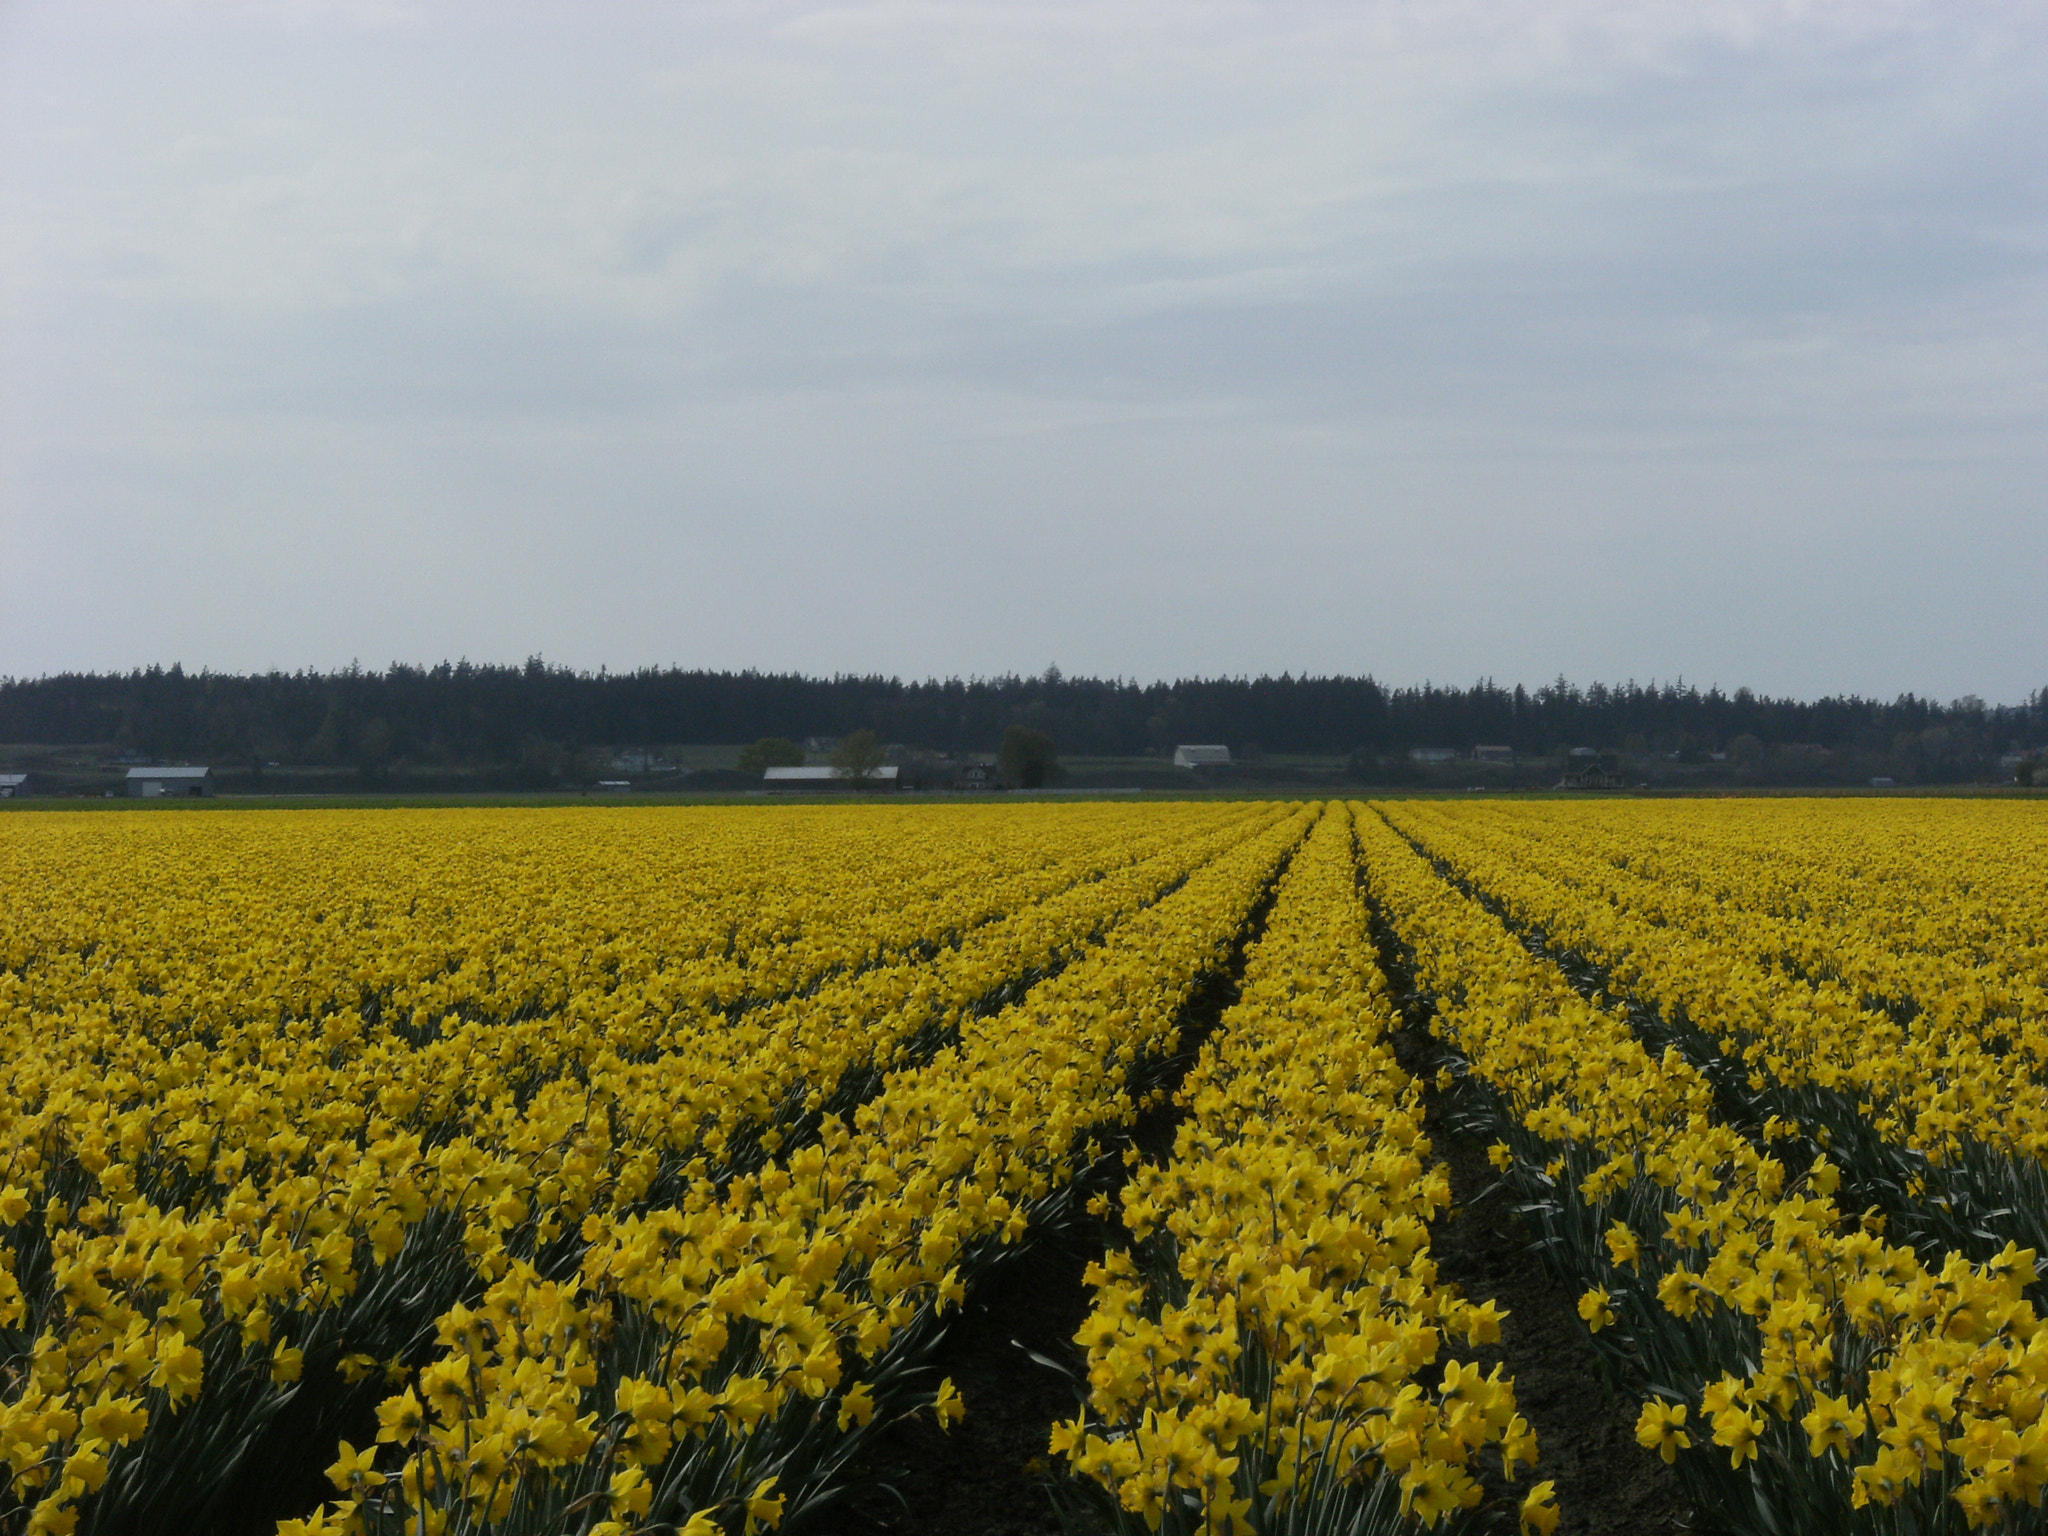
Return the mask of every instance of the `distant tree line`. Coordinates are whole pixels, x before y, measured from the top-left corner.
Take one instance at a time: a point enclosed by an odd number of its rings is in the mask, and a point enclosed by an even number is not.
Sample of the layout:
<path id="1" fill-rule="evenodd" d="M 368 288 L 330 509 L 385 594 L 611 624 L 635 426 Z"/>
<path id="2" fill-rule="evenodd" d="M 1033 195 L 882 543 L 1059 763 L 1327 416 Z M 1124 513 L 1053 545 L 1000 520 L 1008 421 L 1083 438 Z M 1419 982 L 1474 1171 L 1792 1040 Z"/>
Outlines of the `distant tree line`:
<path id="1" fill-rule="evenodd" d="M 1323 754 L 1386 762 L 1416 747 L 1508 746 L 1525 758 L 1576 747 L 1693 759 L 1722 751 L 1753 755 L 1815 746 L 1873 761 L 1905 762 L 1923 782 L 1973 777 L 2004 752 L 2048 748 L 2048 687 L 2016 705 L 1842 696 L 1805 701 L 1675 683 L 1577 686 L 1563 679 L 1534 689 L 1496 685 L 1389 687 L 1370 677 L 1268 676 L 1149 682 L 1044 675 L 914 681 L 885 677 L 659 670 L 583 673 L 532 658 L 521 667 L 465 663 L 242 676 L 156 667 L 120 674 L 71 674 L 0 681 L 0 743 L 96 743 L 152 757 L 350 767 L 373 774 L 393 762 L 525 765 L 542 776 L 564 756 L 598 745 L 754 742 L 875 731 L 881 740 L 939 753 L 993 752 L 1012 726 L 1050 737 L 1063 757 L 1164 754 L 1180 743 L 1225 743 L 1240 756 Z"/>

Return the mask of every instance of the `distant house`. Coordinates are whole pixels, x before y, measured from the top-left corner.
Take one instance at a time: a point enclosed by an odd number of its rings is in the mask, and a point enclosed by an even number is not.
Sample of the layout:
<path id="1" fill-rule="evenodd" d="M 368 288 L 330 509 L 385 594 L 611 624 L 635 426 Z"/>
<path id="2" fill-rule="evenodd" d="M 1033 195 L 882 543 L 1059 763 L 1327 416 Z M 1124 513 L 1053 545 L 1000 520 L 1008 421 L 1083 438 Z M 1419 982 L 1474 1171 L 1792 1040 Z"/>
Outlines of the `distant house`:
<path id="1" fill-rule="evenodd" d="M 215 792 L 215 783 L 209 766 L 154 766 L 131 768 L 126 775 L 126 791 L 129 796 L 143 798 L 184 797 L 212 797 Z"/>
<path id="2" fill-rule="evenodd" d="M 1869 779 L 1869 787 L 1882 789 L 1897 787 L 1895 778 L 1887 776 L 1874 776 Z"/>
<path id="3" fill-rule="evenodd" d="M 30 793 L 27 773 L 22 773 L 0 774 L 0 798 L 24 798 Z"/>
<path id="4" fill-rule="evenodd" d="M 598 790 L 608 792 L 621 793 L 630 791 L 632 787 L 630 780 L 598 780 L 595 786 Z"/>
<path id="5" fill-rule="evenodd" d="M 1473 757 L 1476 761 L 1505 764 L 1512 764 L 1515 759 L 1513 747 L 1505 745 L 1482 745 L 1474 746 Z"/>
<path id="6" fill-rule="evenodd" d="M 955 769 L 950 779 L 950 787 L 957 790 L 982 791 L 1000 788 L 1000 775 L 997 766 L 990 763 L 975 762 L 962 765 Z"/>
<path id="7" fill-rule="evenodd" d="M 1559 789 L 1621 789 L 1626 787 L 1623 780 L 1618 776 L 1594 766 L 1568 772 L 1563 775 L 1555 787 Z"/>
<path id="8" fill-rule="evenodd" d="M 1573 759 L 1596 759 L 1599 754 L 1597 749 L 1582 746 L 1569 749 L 1568 756 Z"/>
<path id="9" fill-rule="evenodd" d="M 1456 761 L 1461 755 L 1454 749 L 1441 747 L 1418 747 L 1409 749 L 1408 756 L 1411 762 L 1419 764 L 1436 764 Z"/>
<path id="10" fill-rule="evenodd" d="M 780 766 L 766 768 L 763 778 L 765 787 L 769 789 L 791 791 L 813 791 L 838 787 L 856 782 L 833 766 Z M 866 780 L 858 781 L 875 788 L 897 789 L 900 770 L 895 764 L 877 768 Z"/>
<path id="11" fill-rule="evenodd" d="M 1204 766 L 1228 766 L 1233 761 L 1227 745 L 1211 744 L 1207 745 L 1178 745 L 1174 751 L 1173 762 L 1176 767 L 1193 769 Z"/>

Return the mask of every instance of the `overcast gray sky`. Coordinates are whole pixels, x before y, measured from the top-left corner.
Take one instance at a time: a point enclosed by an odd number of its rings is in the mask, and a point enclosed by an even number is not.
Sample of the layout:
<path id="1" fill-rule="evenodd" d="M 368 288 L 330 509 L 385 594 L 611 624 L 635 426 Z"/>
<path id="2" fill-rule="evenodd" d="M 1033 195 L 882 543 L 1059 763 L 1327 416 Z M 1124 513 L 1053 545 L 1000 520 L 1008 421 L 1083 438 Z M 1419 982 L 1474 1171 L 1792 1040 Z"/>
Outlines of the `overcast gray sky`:
<path id="1" fill-rule="evenodd" d="M 2020 699 L 2048 674 L 2048 6 L 1871 0 L 1351 3 L 466 4 L 0 1 L 0 674 L 173 662 L 224 670 L 456 659 L 940 674 L 1040 670 L 1126 675 L 1370 671 L 1390 682 L 1674 677 L 1807 695 L 1842 690 Z"/>

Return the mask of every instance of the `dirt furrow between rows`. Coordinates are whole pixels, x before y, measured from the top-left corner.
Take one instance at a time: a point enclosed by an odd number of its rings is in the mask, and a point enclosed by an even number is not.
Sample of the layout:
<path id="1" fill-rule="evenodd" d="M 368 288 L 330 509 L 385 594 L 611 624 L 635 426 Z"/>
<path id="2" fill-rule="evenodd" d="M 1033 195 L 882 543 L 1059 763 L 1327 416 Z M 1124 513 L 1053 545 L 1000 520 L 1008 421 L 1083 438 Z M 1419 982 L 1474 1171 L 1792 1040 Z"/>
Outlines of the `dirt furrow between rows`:
<path id="1" fill-rule="evenodd" d="M 1612 1378 L 1576 1311 L 1576 1298 L 1542 1263 L 1533 1245 L 1539 1235 L 1517 1213 L 1478 1139 L 1455 1128 L 1445 1095 L 1434 1084 L 1443 1053 L 1429 1031 L 1435 999 L 1418 990 L 1414 970 L 1367 884 L 1363 890 L 1381 965 L 1404 1016 L 1391 1041 L 1404 1068 L 1425 1082 L 1426 1129 L 1452 1180 L 1453 1205 L 1431 1226 L 1431 1251 L 1441 1279 L 1454 1283 L 1474 1302 L 1492 1301 L 1509 1314 L 1498 1345 L 1450 1349 L 1451 1357 L 1476 1361 L 1489 1371 L 1498 1363 L 1514 1383 L 1517 1406 L 1536 1432 L 1540 1455 L 1533 1477 L 1553 1481 L 1562 1518 L 1558 1536 L 1654 1536 L 1712 1528 L 1692 1509 L 1672 1469 L 1635 1443 L 1636 1405 Z M 1516 1500 L 1496 1465 L 1481 1478 L 1488 1496 L 1473 1522 L 1479 1531 L 1512 1532 L 1517 1527 Z"/>
<path id="2" fill-rule="evenodd" d="M 838 1529 L 848 1536 L 1089 1536 L 1090 1514 L 1067 1499 L 1064 1524 L 1050 1486 L 1065 1476 L 1050 1464 L 1047 1453 L 1052 1425 L 1074 1415 L 1085 1387 L 1087 1362 L 1073 1338 L 1090 1311 L 1091 1295 L 1083 1276 L 1110 1249 L 1130 1246 L 1115 1197 L 1127 1172 L 1120 1157 L 1110 1157 L 1096 1182 L 1109 1197 L 1106 1219 L 1080 1213 L 1057 1230 L 1030 1233 L 1015 1258 L 973 1290 L 950 1324 L 931 1365 L 935 1376 L 951 1377 L 968 1411 L 949 1432 L 919 1414 L 892 1425 L 857 1477 L 870 1487 L 847 1505 Z M 1226 963 L 1200 982 L 1182 1011 L 1178 1051 L 1150 1065 L 1132 1091 L 1165 1089 L 1165 1099 L 1142 1113 L 1124 1143 L 1153 1160 L 1170 1156 L 1182 1111 L 1171 1098 L 1225 1011 L 1236 1002 L 1247 956 L 1265 927 L 1284 863 L 1244 926 Z"/>

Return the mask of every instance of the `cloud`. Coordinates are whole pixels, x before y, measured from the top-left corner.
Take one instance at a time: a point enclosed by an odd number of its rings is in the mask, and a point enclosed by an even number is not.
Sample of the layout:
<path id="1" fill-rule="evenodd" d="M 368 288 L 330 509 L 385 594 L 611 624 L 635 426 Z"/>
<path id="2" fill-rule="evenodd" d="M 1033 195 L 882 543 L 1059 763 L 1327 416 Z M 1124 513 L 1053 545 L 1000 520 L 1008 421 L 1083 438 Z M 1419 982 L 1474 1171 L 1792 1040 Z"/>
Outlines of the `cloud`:
<path id="1" fill-rule="evenodd" d="M 1705 674 L 1777 688 L 2025 692 L 2048 634 L 2014 574 L 2048 549 L 2029 512 L 2044 459 L 2047 207 L 2035 145 L 2048 135 L 2048 19 L 2017 4 L 1530 4 L 935 5 L 11 7 L 0 32 L 0 339 L 10 355 L 0 481 L 39 566 L 0 580 L 0 645 L 15 669 L 176 659 L 219 666 L 455 653 L 921 671 L 1061 664 L 1112 671 L 1372 668 L 1390 677 Z M 2006 603 L 2021 617 L 1978 631 L 1925 606 L 1876 623 L 1857 595 L 1919 588 Z M 209 608 L 209 573 L 261 596 L 225 628 Z M 222 549 L 215 564 L 169 550 L 166 528 Z"/>

